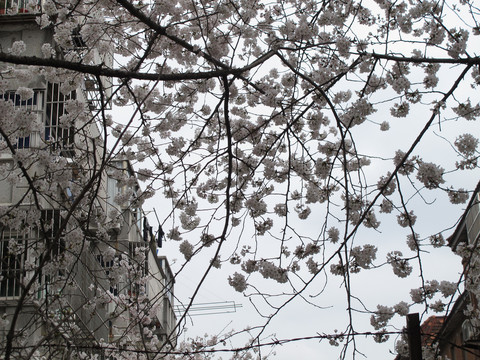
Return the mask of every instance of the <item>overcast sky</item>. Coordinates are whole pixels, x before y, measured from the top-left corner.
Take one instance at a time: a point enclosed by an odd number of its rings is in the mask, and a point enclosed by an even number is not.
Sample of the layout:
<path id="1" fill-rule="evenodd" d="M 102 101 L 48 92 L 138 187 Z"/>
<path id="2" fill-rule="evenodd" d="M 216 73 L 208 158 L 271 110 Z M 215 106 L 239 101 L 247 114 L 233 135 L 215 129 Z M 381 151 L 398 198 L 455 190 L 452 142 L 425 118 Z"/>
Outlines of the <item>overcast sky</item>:
<path id="1" fill-rule="evenodd" d="M 305 299 L 298 298 L 280 311 L 262 335 L 262 342 L 268 342 L 277 339 L 305 337 L 345 330 L 348 323 L 346 297 L 341 278 L 335 277 L 328 272 L 318 276 L 304 294 Z M 368 184 L 376 184 L 379 176 L 394 168 L 392 160 L 396 150 L 407 150 L 430 116 L 430 107 L 419 104 L 405 119 L 392 119 L 388 106 L 379 104 L 377 113 L 370 118 L 371 122 L 353 130 L 358 153 L 368 155 L 374 155 L 385 160 L 374 161 L 372 166 L 365 168 L 365 177 Z M 209 335 L 221 335 L 231 330 L 240 330 L 261 325 L 266 322 L 254 307 L 252 301 L 265 316 L 272 312 L 258 296 L 251 296 L 251 289 L 245 290 L 245 296 L 236 292 L 228 284 L 227 277 L 237 270 L 225 263 L 219 271 L 213 268 L 194 303 L 232 301 L 243 306 L 235 312 L 222 314 L 197 316 L 186 321 L 186 328 L 181 338 Z M 456 157 L 451 145 L 458 135 L 468 132 L 479 138 L 480 128 L 477 123 L 464 120 L 453 120 L 434 125 L 413 154 L 421 156 L 424 160 L 439 163 L 448 172 L 444 175 L 447 184 L 472 190 L 480 179 L 480 170 L 448 173 L 454 168 Z M 420 286 L 418 262 L 413 261 L 414 272 L 407 279 L 400 279 L 394 275 L 389 265 L 352 275 L 352 294 L 362 300 L 352 305 L 357 309 L 375 310 L 377 304 L 392 306 L 401 301 L 411 302 L 409 290 Z M 415 230 L 423 238 L 443 230 L 445 239 L 451 234 L 466 205 L 451 205 L 443 191 L 422 191 L 422 196 L 418 196 L 415 188 L 404 184 L 402 188 L 410 209 L 414 209 L 417 220 Z M 405 244 L 409 230 L 399 227 L 394 214 L 377 216 L 382 224 L 378 230 L 360 228 L 355 238 L 355 245 L 372 244 L 378 247 L 377 258 L 374 265 L 383 265 L 388 251 L 401 250 L 407 256 L 414 255 Z M 422 253 L 423 274 L 426 280 L 444 280 L 457 281 L 461 270 L 461 259 L 446 248 L 437 250 L 427 246 Z M 306 340 L 275 347 L 275 359 L 285 360 L 300 356 L 304 359 L 334 359 L 338 357 L 341 347 L 331 347 L 327 341 Z M 203 252 L 188 263 L 176 279 L 175 296 L 186 305 L 213 255 L 214 247 Z M 386 344 L 377 344 L 370 338 L 357 337 L 357 350 L 370 359 L 394 359 L 389 353 L 393 348 L 394 336 Z M 291 226 L 301 228 L 303 234 L 317 238 L 323 223 L 324 209 L 312 207 L 312 215 L 306 220 L 293 219 Z M 166 241 L 160 253 L 168 257 L 174 272 L 178 271 L 184 262 L 183 255 L 178 252 L 178 242 Z M 159 192 L 145 207 L 148 213 L 154 206 L 162 221 L 170 212 L 170 202 Z M 235 229 L 221 252 L 228 255 L 235 251 L 236 237 L 240 236 L 244 239 L 252 236 L 252 229 L 246 228 L 241 235 Z M 358 312 L 355 316 L 355 330 L 359 332 L 374 331 L 369 322 L 370 314 Z M 444 67 L 447 75 L 441 77 L 439 87 L 445 89 L 450 87 L 460 69 Z M 263 290 L 271 288 L 273 294 L 280 288 L 273 282 L 269 283 L 255 274 L 248 280 L 265 286 Z M 456 94 L 459 98 L 477 95 L 467 84 Z M 405 325 L 405 319 L 396 315 L 389 330 L 397 330 Z M 130 112 L 114 108 L 113 113 L 115 121 L 120 121 Z M 248 337 L 241 337 L 225 347 L 238 347 L 244 345 Z M 267 253 L 270 245 L 275 250 L 275 241 L 265 239 L 261 249 Z M 390 121 L 390 130 L 384 133 L 379 131 L 379 124 L 386 120 Z M 186 236 L 193 244 L 198 241 L 199 233 L 194 231 Z M 441 114 L 443 120 L 453 117 L 452 111 L 446 111 Z M 163 226 L 166 233 L 173 224 L 170 218 Z M 412 307 L 411 312 L 423 313 L 424 307 Z M 155 217 L 150 212 L 149 221 L 156 227 Z M 422 315 L 422 320 L 435 313 L 430 311 Z M 280 229 L 275 228 L 271 231 L 278 236 Z M 354 357 L 349 349 L 346 359 Z M 278 302 L 279 298 L 270 298 L 273 303 Z M 472 104 L 479 100 L 472 98 Z M 223 225 L 220 221 L 217 231 Z M 309 305 L 306 300 L 316 305 Z M 223 359 L 230 356 L 223 354 Z"/>

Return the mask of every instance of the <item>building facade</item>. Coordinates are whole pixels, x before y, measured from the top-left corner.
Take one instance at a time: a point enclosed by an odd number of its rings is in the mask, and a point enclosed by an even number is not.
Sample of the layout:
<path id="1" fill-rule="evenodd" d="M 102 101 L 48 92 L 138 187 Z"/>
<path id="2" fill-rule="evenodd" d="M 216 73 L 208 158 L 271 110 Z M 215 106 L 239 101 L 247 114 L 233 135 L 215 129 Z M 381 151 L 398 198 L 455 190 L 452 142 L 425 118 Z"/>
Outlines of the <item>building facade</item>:
<path id="1" fill-rule="evenodd" d="M 456 252 L 461 255 L 464 268 L 465 290 L 455 303 L 445 321 L 444 327 L 439 333 L 438 338 L 439 347 L 442 355 L 451 359 L 471 360 L 480 358 L 480 310 L 478 306 L 480 283 L 478 275 L 480 270 L 480 252 L 479 248 L 480 234 L 480 182 L 476 188 L 463 215 L 454 232 L 448 240 L 450 247 Z"/>
<path id="2" fill-rule="evenodd" d="M 0 342 L 5 345 L 0 351 L 0 358 L 18 359 L 43 358 L 64 359 L 85 356 L 115 356 L 117 351 L 162 351 L 175 346 L 174 279 L 167 260 L 161 253 L 157 238 L 142 209 L 142 196 L 135 172 L 127 158 L 113 154 L 106 148 L 104 124 L 107 119 L 104 112 L 111 102 L 111 81 L 107 78 L 67 74 L 57 69 L 43 69 L 17 65 L 1 64 L 0 99 Z M 52 27 L 40 27 L 36 20 L 42 11 L 42 3 L 0 0 L 0 51 L 38 57 L 53 56 L 64 59 L 73 56 L 83 56 L 91 62 L 112 64 L 112 54 L 98 52 L 83 41 L 78 28 L 72 28 L 69 46 L 58 46 Z"/>

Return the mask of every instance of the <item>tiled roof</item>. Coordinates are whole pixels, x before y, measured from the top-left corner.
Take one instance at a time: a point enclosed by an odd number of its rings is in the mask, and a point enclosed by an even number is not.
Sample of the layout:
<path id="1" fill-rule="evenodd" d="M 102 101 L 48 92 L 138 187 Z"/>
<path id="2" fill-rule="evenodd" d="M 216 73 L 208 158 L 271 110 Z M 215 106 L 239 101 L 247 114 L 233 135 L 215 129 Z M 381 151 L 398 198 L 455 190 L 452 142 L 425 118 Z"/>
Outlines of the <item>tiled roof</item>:
<path id="1" fill-rule="evenodd" d="M 432 316 L 425 320 L 421 326 L 422 342 L 422 346 L 430 346 L 434 342 L 442 327 L 445 321 L 445 316 Z"/>
<path id="2" fill-rule="evenodd" d="M 431 316 L 423 322 L 420 327 L 422 342 L 422 346 L 428 346 L 432 345 L 441 330 L 446 318 L 445 316 Z M 408 360 L 410 357 L 404 357 L 400 355 L 395 356 L 395 360 Z"/>

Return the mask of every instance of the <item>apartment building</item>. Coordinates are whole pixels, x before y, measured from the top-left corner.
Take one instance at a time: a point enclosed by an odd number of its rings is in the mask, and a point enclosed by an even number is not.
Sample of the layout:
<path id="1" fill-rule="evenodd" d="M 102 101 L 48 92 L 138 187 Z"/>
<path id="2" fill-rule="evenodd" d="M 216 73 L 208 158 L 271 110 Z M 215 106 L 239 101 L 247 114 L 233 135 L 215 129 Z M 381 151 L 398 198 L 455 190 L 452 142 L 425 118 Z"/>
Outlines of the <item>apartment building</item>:
<path id="1" fill-rule="evenodd" d="M 119 152 L 114 157 L 105 144 L 103 109 L 108 108 L 112 91 L 111 80 L 104 77 L 98 79 L 83 75 L 72 84 L 59 81 L 60 76 L 19 65 L 1 64 L 0 137 L 0 342 L 5 345 L 0 350 L 0 358 L 20 359 L 35 358 L 62 359 L 96 355 L 100 357 L 114 356 L 117 350 L 138 352 L 160 350 L 175 346 L 174 278 L 166 258 L 160 254 L 159 236 L 149 224 L 141 205 L 140 188 L 131 162 Z M 5 52 L 23 41 L 26 56 L 44 57 L 45 44 L 51 47 L 59 58 L 68 57 L 70 52 L 85 54 L 98 63 L 112 64 L 113 56 L 88 48 L 77 31 L 72 31 L 70 48 L 61 48 L 55 43 L 53 30 L 49 27 L 41 28 L 35 19 L 42 13 L 42 2 L 0 0 L 0 49 Z"/>

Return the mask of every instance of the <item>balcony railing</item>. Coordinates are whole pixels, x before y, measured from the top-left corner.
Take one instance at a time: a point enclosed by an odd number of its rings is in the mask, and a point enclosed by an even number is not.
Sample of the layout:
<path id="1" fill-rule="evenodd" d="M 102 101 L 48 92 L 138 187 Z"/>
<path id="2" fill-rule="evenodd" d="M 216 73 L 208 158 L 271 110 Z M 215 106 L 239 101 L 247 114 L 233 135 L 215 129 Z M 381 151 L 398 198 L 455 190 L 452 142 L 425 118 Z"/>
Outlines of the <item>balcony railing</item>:
<path id="1" fill-rule="evenodd" d="M 39 13 L 41 9 L 41 0 L 0 0 L 0 15 L 11 15 L 26 14 L 30 14 Z"/>

